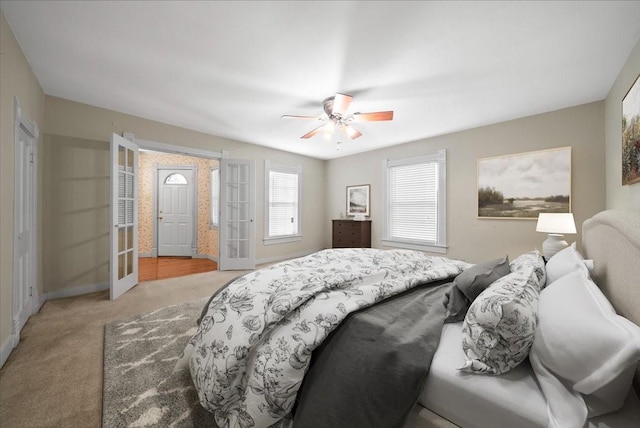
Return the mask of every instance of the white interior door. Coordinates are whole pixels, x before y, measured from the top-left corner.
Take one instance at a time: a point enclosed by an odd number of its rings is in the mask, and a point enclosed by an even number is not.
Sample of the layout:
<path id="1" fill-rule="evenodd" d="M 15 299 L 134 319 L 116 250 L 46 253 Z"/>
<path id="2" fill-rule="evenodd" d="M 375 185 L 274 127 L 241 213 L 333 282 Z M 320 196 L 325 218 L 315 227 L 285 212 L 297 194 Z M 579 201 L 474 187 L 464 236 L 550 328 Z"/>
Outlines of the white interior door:
<path id="1" fill-rule="evenodd" d="M 194 216 L 194 169 L 164 169 L 158 168 L 158 256 L 192 256 L 193 234 L 195 221 Z"/>
<path id="2" fill-rule="evenodd" d="M 220 165 L 220 195 L 219 260 L 219 270 L 242 270 L 255 268 L 255 162 L 248 160 L 222 159 Z"/>
<path id="3" fill-rule="evenodd" d="M 16 169 L 15 180 L 14 257 L 13 320 L 13 332 L 17 337 L 31 314 L 31 297 L 37 293 L 36 278 L 36 194 L 35 190 L 36 178 L 36 169 L 35 165 L 36 153 L 36 140 L 34 134 L 22 124 L 19 125 L 16 131 L 16 142 L 15 165 Z"/>
<path id="4" fill-rule="evenodd" d="M 111 184 L 111 219 L 110 238 L 111 246 L 110 269 L 110 296 L 112 300 L 120 296 L 138 283 L 138 145 L 117 135 L 113 134 L 111 138 L 111 147 L 112 167 L 110 180 Z"/>

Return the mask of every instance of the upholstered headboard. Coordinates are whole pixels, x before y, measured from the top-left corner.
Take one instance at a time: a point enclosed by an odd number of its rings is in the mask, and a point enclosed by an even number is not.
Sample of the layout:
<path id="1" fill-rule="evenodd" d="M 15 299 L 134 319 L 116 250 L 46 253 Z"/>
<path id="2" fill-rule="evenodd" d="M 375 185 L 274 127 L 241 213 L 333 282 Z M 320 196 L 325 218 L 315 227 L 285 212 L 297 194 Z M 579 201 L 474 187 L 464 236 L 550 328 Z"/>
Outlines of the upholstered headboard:
<path id="1" fill-rule="evenodd" d="M 582 227 L 583 257 L 594 260 L 594 269 L 592 273 L 595 281 L 620 315 L 640 326 L 640 211 L 607 210 L 599 213 L 584 222 Z M 640 366 L 636 372 L 635 383 L 636 391 L 640 390 Z"/>

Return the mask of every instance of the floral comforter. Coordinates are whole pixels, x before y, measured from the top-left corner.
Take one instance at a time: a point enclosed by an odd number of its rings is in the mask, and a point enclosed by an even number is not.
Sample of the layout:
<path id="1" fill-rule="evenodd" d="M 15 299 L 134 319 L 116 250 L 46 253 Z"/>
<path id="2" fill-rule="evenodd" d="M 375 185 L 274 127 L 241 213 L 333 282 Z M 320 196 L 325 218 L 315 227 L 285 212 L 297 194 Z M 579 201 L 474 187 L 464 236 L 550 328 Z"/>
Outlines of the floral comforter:
<path id="1" fill-rule="evenodd" d="M 202 406 L 214 413 L 217 424 L 221 427 L 267 427 L 276 424 L 291 412 L 299 389 L 310 362 L 311 354 L 348 314 L 374 304 L 418 285 L 455 276 L 471 265 L 464 262 L 408 250 L 335 249 L 322 251 L 302 258 L 284 262 L 248 274 L 234 281 L 210 300 L 199 327 L 184 353 L 190 354 L 189 367 Z"/>

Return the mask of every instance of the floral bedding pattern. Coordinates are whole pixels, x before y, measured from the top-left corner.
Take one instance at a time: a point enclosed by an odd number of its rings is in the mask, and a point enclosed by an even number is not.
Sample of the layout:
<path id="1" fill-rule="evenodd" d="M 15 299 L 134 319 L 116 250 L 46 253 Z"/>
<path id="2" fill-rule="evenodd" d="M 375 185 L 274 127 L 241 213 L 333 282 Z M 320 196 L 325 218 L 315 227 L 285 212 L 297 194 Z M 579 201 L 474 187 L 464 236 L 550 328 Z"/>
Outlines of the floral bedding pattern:
<path id="1" fill-rule="evenodd" d="M 471 264 L 410 250 L 334 249 L 321 251 L 305 257 L 284 262 L 246 275 L 236 280 L 212 299 L 196 333 L 185 350 L 185 355 L 189 355 L 189 367 L 202 406 L 214 413 L 216 423 L 221 427 L 266 427 L 278 424 L 291 411 L 314 349 L 330 334 L 349 313 L 366 307 L 421 284 L 456 276 Z"/>
<path id="2" fill-rule="evenodd" d="M 464 319 L 462 330 L 462 345 L 465 356 L 465 363 L 459 370 L 472 373 L 503 374 L 514 368 L 527 358 L 534 339 L 536 329 L 539 294 L 546 277 L 543 259 L 538 251 L 532 251 L 516 258 L 510 265 L 510 273 L 498 279 L 482 292 L 471 305 Z"/>

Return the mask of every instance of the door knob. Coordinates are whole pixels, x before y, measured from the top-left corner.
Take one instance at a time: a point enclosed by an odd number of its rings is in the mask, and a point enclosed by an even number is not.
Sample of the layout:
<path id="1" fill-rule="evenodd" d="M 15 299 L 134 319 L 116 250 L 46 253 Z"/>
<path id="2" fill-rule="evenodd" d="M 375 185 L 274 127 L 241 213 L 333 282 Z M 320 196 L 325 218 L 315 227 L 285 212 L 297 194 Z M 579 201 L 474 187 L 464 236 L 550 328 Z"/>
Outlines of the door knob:
<path id="1" fill-rule="evenodd" d="M 161 220 L 164 218 L 160 216 L 159 215 L 158 219 Z"/>

